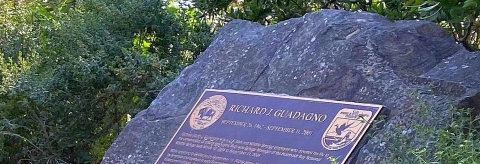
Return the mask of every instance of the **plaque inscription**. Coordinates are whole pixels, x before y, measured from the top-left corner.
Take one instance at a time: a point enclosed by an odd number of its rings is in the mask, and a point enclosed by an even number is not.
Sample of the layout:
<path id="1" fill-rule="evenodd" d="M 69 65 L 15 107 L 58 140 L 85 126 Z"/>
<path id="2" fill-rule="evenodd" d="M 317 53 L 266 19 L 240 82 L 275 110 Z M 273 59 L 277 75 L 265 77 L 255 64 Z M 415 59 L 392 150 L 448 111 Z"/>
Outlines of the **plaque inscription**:
<path id="1" fill-rule="evenodd" d="M 155 162 L 157 164 L 256 164 L 331 163 L 332 158 L 339 163 L 345 163 L 349 156 L 381 109 L 382 105 L 366 104 L 318 99 L 296 97 L 238 91 L 206 89 L 201 96 L 183 123 Z"/>

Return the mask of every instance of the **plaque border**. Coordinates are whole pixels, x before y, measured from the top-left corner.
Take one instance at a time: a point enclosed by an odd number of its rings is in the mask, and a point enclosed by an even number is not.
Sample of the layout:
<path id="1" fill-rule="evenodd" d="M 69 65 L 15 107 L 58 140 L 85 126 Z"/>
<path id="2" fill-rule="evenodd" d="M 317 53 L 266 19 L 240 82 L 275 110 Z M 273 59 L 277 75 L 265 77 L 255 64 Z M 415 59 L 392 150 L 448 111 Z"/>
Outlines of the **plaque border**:
<path id="1" fill-rule="evenodd" d="M 318 98 L 300 97 L 277 93 L 265 93 L 250 91 L 231 90 L 211 89 L 207 88 L 201 93 L 196 102 L 193 106 L 190 111 L 169 141 L 160 154 L 154 164 L 158 164 L 159 160 L 173 141 L 176 136 L 180 130 L 184 125 L 191 115 L 198 104 L 205 94 L 206 92 L 229 93 L 248 95 L 253 95 L 265 97 L 270 97 L 290 99 L 299 100 L 305 100 L 319 102 L 323 102 L 339 104 L 356 105 L 360 106 L 364 106 L 378 108 L 378 110 L 374 113 L 372 117 L 372 121 L 375 120 L 383 108 L 383 105 L 364 103 L 351 102 L 335 100 L 322 99 Z M 339 164 L 344 164 L 348 159 L 351 155 L 351 154 L 356 148 L 356 147 L 364 137 L 365 133 L 367 132 L 370 127 L 370 124 L 367 124 L 364 128 L 360 134 L 360 136 L 353 145 L 353 146 L 346 155 L 344 159 Z"/>

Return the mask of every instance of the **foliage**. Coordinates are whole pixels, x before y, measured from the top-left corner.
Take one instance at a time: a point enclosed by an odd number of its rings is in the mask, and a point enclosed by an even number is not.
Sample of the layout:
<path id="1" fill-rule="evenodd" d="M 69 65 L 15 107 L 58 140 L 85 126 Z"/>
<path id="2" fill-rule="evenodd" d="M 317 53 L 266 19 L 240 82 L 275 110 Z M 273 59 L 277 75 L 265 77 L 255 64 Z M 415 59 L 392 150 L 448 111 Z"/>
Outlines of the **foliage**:
<path id="1" fill-rule="evenodd" d="M 468 50 L 480 50 L 480 44 L 479 34 L 480 30 L 480 0 L 357 0 L 353 1 L 335 0 L 251 0 L 217 1 L 193 0 L 198 8 L 205 14 L 218 19 L 222 17 L 238 19 L 248 20 L 258 22 L 265 25 L 270 25 L 288 19 L 302 16 L 306 13 L 318 11 L 322 9 L 337 9 L 358 12 L 371 12 L 380 14 L 392 20 L 426 20 L 435 22 L 442 26 L 456 38 L 458 42 L 463 44 Z"/>
<path id="2" fill-rule="evenodd" d="M 423 164 L 438 163 L 457 163 L 461 164 L 480 163 L 480 132 L 478 126 L 478 122 L 480 116 L 474 116 L 472 110 L 473 109 L 463 109 L 452 107 L 448 111 L 452 116 L 445 122 L 447 122 L 446 126 L 441 128 L 432 128 L 432 126 L 426 126 L 425 123 L 419 123 L 412 127 L 393 127 L 392 131 L 399 135 L 391 136 L 391 139 L 389 143 L 389 149 L 391 153 L 390 163 L 419 163 Z M 422 102 L 418 102 L 415 115 L 419 118 L 425 118 L 439 112 Z"/>
<path id="3" fill-rule="evenodd" d="M 378 13 L 392 19 L 412 19 L 417 14 L 402 6 L 405 4 L 405 0 L 370 0 L 350 1 L 328 0 L 244 0 L 224 1 L 220 1 L 213 3 L 209 1 L 201 0 L 192 0 L 195 2 L 195 6 L 208 15 L 220 17 L 224 16 L 229 18 L 249 20 L 261 23 L 267 25 L 274 24 L 280 21 L 286 20 L 291 18 L 300 17 L 307 13 L 318 11 L 322 9 L 336 9 L 352 11 L 365 11 Z"/>
<path id="4" fill-rule="evenodd" d="M 428 149 L 426 147 L 414 149 L 409 151 L 416 156 L 416 158 L 419 163 L 458 163 L 463 164 L 476 163 L 480 163 L 480 132 L 477 126 L 478 124 L 479 116 L 472 116 L 472 109 L 459 109 L 453 108 L 452 112 L 454 113 L 453 119 L 449 122 L 451 122 L 446 128 L 435 130 L 431 130 L 423 128 L 418 128 L 420 132 L 424 133 L 433 134 L 437 136 L 432 148 L 433 152 L 427 153 Z"/>
<path id="5" fill-rule="evenodd" d="M 472 50 L 476 50 L 480 49 L 480 38 L 479 34 L 480 30 L 480 0 L 408 0 L 405 4 L 405 6 L 411 8 L 411 10 L 419 13 L 421 17 L 420 18 L 438 23 L 450 32 L 451 32 L 458 42 L 462 43 L 466 48 Z"/>
<path id="6" fill-rule="evenodd" d="M 441 163 L 480 163 L 480 132 L 478 128 L 478 124 L 479 116 L 472 116 L 471 109 L 464 109 L 456 111 L 451 123 L 448 128 L 442 131 L 439 131 L 439 138 L 435 147 L 436 150 L 435 155 L 435 160 Z"/>
<path id="7" fill-rule="evenodd" d="M 177 9 L 161 0 L 102 0 L 68 1 L 58 0 L 56 1 L 0 1 L 0 14 L 1 20 L 0 51 L 0 109 L 0 163 L 15 163 L 21 161 L 29 161 L 35 163 L 57 163 L 62 161 L 70 163 L 98 163 L 107 149 L 128 120 L 151 102 L 160 88 L 172 80 L 181 69 L 192 62 L 196 55 L 205 49 L 211 37 L 209 26 L 198 18 L 197 12 L 192 9 Z"/>

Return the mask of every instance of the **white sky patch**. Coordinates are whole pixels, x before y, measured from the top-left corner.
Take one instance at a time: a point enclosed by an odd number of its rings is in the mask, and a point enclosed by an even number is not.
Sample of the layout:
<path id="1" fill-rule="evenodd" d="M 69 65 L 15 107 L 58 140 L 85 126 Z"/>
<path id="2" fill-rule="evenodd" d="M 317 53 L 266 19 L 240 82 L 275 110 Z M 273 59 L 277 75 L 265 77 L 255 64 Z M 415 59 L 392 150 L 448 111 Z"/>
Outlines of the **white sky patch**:
<path id="1" fill-rule="evenodd" d="M 179 8 L 188 8 L 193 7 L 193 3 L 194 4 L 191 0 L 175 0 L 173 3 L 174 7 Z"/>

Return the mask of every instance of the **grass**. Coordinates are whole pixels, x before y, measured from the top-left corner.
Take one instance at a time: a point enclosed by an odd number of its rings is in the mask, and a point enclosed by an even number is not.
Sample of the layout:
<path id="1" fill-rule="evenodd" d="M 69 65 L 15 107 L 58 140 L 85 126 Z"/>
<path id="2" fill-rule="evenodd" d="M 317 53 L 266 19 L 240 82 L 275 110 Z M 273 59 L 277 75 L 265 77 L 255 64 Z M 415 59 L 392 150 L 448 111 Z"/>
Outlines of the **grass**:
<path id="1" fill-rule="evenodd" d="M 436 126 L 426 126 L 421 123 L 407 129 L 399 127 L 395 127 L 394 130 L 396 134 L 404 134 L 394 136 L 392 141 L 393 141 L 389 148 L 392 154 L 390 158 L 391 163 L 408 163 L 431 164 L 473 164 L 480 163 L 480 127 L 478 123 L 480 117 L 472 115 L 472 109 L 466 109 L 452 107 L 448 109 L 451 117 L 449 117 L 446 126 L 440 126 L 440 128 L 433 128 Z M 439 111 L 436 111 L 424 103 L 418 103 L 416 113 L 419 118 L 426 118 Z"/>

